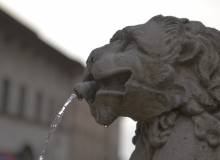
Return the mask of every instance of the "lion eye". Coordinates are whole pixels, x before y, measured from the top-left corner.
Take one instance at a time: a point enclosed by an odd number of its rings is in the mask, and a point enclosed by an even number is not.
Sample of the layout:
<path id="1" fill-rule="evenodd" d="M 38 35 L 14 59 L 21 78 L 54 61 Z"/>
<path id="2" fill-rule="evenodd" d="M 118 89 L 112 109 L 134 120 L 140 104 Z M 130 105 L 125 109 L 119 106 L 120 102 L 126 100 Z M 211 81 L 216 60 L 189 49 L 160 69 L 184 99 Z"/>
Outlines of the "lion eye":
<path id="1" fill-rule="evenodd" d="M 126 48 L 128 44 L 128 42 L 126 41 L 124 41 L 120 49 L 120 51 L 124 51 Z"/>

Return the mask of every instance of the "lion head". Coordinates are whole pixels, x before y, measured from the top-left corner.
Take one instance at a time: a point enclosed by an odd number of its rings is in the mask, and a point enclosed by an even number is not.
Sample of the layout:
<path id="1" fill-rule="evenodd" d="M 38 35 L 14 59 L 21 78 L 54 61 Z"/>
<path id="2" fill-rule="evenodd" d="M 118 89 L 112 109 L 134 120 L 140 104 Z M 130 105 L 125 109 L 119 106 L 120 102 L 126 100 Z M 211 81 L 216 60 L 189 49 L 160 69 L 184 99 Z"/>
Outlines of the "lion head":
<path id="1" fill-rule="evenodd" d="M 140 122 L 149 122 L 155 118 L 167 113 L 174 111 L 179 111 L 184 114 L 194 116 L 204 112 L 211 113 L 215 113 L 219 110 L 220 92 L 220 72 L 219 61 L 220 45 L 216 43 L 220 41 L 220 34 L 217 30 L 206 27 L 201 23 L 196 21 L 190 21 L 187 19 L 181 19 L 169 16 L 165 17 L 160 15 L 154 17 L 144 24 L 133 26 L 129 26 L 116 32 L 107 45 L 93 50 L 88 59 L 86 71 L 83 83 L 76 85 L 75 88 L 79 95 L 85 98 L 90 106 L 91 112 L 97 122 L 103 125 L 110 125 L 117 117 L 122 116 L 129 117 Z"/>

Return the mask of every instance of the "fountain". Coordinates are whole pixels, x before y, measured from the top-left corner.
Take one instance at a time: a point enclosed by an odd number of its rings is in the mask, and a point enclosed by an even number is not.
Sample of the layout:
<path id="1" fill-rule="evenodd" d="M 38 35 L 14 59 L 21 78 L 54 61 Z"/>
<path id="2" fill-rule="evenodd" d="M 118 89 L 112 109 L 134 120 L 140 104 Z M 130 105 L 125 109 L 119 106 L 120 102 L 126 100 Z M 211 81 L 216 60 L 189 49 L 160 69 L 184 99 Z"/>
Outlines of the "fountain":
<path id="1" fill-rule="evenodd" d="M 144 24 L 134 26 L 130 26 L 116 32 L 109 44 L 94 50 L 90 55 L 87 61 L 87 66 L 85 76 L 83 82 L 77 84 L 74 88 L 78 97 L 85 98 L 90 107 L 91 113 L 98 123 L 107 127 L 116 119 L 121 116 L 130 117 L 137 122 L 136 134 L 132 141 L 136 147 L 129 160 L 217 160 L 220 156 L 220 70 L 219 62 L 220 46 L 220 32 L 214 29 L 205 26 L 201 23 L 197 21 L 191 21 L 185 18 L 165 17 L 160 15 L 154 17 Z"/>

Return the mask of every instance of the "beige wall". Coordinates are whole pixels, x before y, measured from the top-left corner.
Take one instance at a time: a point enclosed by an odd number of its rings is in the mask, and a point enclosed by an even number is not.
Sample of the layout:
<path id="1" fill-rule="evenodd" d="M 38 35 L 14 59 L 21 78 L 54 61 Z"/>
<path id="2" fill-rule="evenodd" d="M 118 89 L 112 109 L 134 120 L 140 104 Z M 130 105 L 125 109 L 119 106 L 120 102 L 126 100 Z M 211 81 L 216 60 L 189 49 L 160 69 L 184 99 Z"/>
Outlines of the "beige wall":
<path id="1" fill-rule="evenodd" d="M 3 39 L 0 39 L 0 86 L 3 79 L 6 78 L 10 80 L 10 96 L 8 108 L 8 115 L 1 115 L 0 120 L 0 126 L 1 130 L 0 137 L 0 150 L 17 151 L 25 144 L 30 144 L 33 148 L 36 154 L 39 153 L 43 143 L 47 135 L 48 130 L 47 126 L 48 122 L 48 116 L 50 111 L 48 109 L 50 99 L 54 99 L 54 110 L 57 112 L 59 108 L 70 94 L 74 83 L 74 78 L 66 74 L 48 59 L 46 59 L 40 54 L 34 52 L 34 48 L 29 48 L 26 50 L 22 50 L 19 44 L 15 40 L 8 44 L 3 41 Z M 55 160 L 60 160 L 60 156 L 64 159 L 71 159 L 70 145 L 72 145 L 69 139 L 72 138 L 71 133 L 61 132 L 55 134 L 55 139 L 59 139 L 59 144 L 50 146 L 50 156 Z M 26 106 L 24 115 L 24 119 L 16 116 L 18 113 L 18 104 L 19 88 L 22 84 L 25 86 L 27 91 L 26 100 Z M 42 92 L 43 98 L 43 105 L 41 115 L 41 120 L 44 122 L 38 123 L 34 122 L 34 118 L 36 114 L 35 98 L 38 91 Z M 68 126 L 73 128 L 73 122 L 70 121 Z M 56 144 L 56 140 L 52 142 Z M 59 153 L 56 157 L 56 153 Z"/>

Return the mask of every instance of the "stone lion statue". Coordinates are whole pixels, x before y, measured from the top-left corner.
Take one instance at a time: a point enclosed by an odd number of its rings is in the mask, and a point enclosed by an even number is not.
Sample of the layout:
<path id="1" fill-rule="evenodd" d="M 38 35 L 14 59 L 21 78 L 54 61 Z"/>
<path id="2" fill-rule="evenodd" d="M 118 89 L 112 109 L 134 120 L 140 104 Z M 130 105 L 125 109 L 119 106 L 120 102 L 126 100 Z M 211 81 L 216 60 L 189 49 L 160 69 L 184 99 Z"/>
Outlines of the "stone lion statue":
<path id="1" fill-rule="evenodd" d="M 116 32 L 108 44 L 92 51 L 87 61 L 87 67 L 85 75 L 84 82 L 76 85 L 75 89 L 78 95 L 85 98 L 90 106 L 91 112 L 97 122 L 103 125 L 110 125 L 118 116 L 129 117 L 137 122 L 136 134 L 132 141 L 136 147 L 129 160 L 220 160 L 220 58 L 220 32 L 212 28 L 207 27 L 197 21 L 190 21 L 187 19 L 159 15 L 154 17 L 144 24 L 133 26 L 129 26 Z"/>

